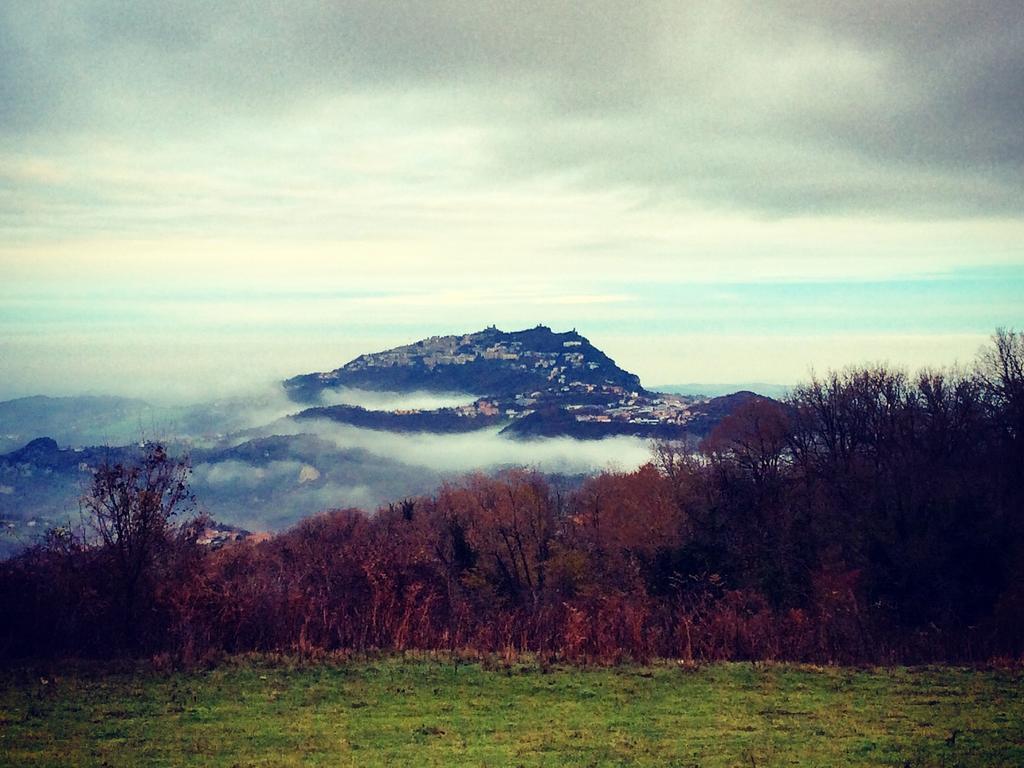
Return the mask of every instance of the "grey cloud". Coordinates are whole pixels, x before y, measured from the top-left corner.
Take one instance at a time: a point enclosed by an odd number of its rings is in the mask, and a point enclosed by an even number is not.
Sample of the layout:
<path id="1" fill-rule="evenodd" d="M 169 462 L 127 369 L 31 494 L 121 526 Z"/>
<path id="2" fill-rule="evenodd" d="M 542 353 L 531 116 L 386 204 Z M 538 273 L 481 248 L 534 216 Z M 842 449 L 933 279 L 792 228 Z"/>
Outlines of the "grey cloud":
<path id="1" fill-rule="evenodd" d="M 1024 149 L 1024 17 L 1017 2 L 820 3 L 807 0 L 778 0 L 772 3 L 570 2 L 563 0 L 509 4 L 469 2 L 221 3 L 133 3 L 96 2 L 8 4 L 0 21 L 0 63 L 8 74 L 0 92 L 7 106 L 0 124 L 28 150 L 40 145 L 39 135 L 85 133 L 201 145 L 222 130 L 273 120 L 361 94 L 432 94 L 447 120 L 480 130 L 490 151 L 477 182 L 568 172 L 587 188 L 627 187 L 646 199 L 786 215 L 841 212 L 910 214 L 923 216 L 1021 214 Z"/>

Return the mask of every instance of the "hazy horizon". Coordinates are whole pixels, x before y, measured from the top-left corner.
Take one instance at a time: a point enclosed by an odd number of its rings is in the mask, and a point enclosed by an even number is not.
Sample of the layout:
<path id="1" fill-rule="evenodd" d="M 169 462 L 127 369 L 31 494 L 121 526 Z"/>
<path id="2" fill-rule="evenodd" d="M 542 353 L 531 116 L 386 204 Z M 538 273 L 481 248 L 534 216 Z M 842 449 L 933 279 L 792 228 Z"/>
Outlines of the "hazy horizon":
<path id="1" fill-rule="evenodd" d="M 360 354 L 414 341 L 422 336 L 406 334 L 366 338 L 365 347 L 347 337 L 310 341 L 299 336 L 260 339 L 207 336 L 138 338 L 127 344 L 98 338 L 83 339 L 65 333 L 51 338 L 5 344 L 0 401 L 33 396 L 67 397 L 79 395 L 131 397 L 165 405 L 183 405 L 228 398 L 258 397 L 292 375 L 337 368 Z M 834 337 L 711 337 L 687 336 L 656 340 L 632 339 L 621 333 L 610 336 L 613 343 L 601 345 L 601 339 L 590 339 L 630 372 L 651 371 L 653 375 L 640 374 L 642 383 L 649 388 L 705 385 L 711 394 L 759 383 L 775 388 L 792 386 L 823 372 L 860 364 L 883 363 L 911 371 L 969 363 L 991 334 L 982 333 L 941 336 L 892 336 L 882 340 L 868 335 L 848 336 L 839 350 Z M 803 369 L 743 364 L 768 348 L 769 356 L 784 351 L 805 355 Z M 691 367 L 658 365 L 659 348 L 666 355 L 702 360 Z M 736 362 L 715 365 L 727 347 Z M 375 401 L 338 400 L 373 408 Z M 387 407 L 387 392 L 377 406 Z M 443 396 L 436 407 L 449 404 Z"/>

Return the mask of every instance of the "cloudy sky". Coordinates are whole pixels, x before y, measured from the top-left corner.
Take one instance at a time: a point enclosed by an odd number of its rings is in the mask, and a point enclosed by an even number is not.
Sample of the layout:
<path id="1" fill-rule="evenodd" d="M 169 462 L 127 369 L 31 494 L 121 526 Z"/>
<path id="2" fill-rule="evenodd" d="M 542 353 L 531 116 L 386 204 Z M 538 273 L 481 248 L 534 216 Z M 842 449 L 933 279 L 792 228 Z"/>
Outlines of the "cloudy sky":
<path id="1" fill-rule="evenodd" d="M 1024 327 L 1024 19 L 1019 0 L 970 2 L 670 2 L 419 0 L 413 2 L 13 0 L 0 8 L 0 396 L 91 391 L 185 395 L 233 392 L 257 380 L 335 366 L 359 353 L 433 334 L 546 323 L 560 330 L 575 327 L 650 385 L 702 381 L 792 381 L 831 366 L 884 359 L 913 366 L 967 361 L 996 325 Z"/>

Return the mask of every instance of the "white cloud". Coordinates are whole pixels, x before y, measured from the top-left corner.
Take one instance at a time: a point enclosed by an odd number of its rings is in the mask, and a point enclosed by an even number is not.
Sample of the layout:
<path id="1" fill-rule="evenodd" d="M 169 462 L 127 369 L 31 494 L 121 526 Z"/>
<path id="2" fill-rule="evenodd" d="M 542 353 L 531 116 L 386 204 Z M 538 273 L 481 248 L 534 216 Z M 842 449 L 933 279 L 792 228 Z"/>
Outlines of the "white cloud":
<path id="1" fill-rule="evenodd" d="M 455 407 L 471 403 L 480 396 L 464 393 L 439 393 L 420 391 L 401 393 L 382 391 L 371 391 L 352 388 L 341 387 L 333 389 L 326 389 L 321 392 L 320 400 L 323 405 L 332 405 L 343 404 L 360 406 L 369 410 L 384 410 L 415 409 L 430 410 Z"/>
<path id="2" fill-rule="evenodd" d="M 425 433 L 394 433 L 357 428 L 323 419 L 304 419 L 299 421 L 287 420 L 272 425 L 271 431 L 278 434 L 294 434 L 311 433 L 334 443 L 340 448 L 358 448 L 406 464 L 424 467 L 443 473 L 461 473 L 507 466 L 530 466 L 547 472 L 586 473 L 608 468 L 632 470 L 651 459 L 651 441 L 630 437 L 614 437 L 601 440 L 583 441 L 570 438 L 552 438 L 524 441 L 499 436 L 497 428 L 452 435 L 441 435 Z"/>

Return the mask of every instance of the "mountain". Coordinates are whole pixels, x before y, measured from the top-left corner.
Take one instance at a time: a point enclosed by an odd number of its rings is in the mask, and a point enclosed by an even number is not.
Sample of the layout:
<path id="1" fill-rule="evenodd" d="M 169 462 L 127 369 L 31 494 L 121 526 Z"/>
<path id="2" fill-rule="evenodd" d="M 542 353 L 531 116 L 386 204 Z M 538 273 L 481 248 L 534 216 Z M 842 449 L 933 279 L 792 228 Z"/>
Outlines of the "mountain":
<path id="1" fill-rule="evenodd" d="M 493 327 L 471 334 L 433 337 L 381 352 L 363 355 L 330 372 L 305 374 L 282 383 L 290 398 L 301 403 L 319 403 L 327 394 L 349 388 L 382 391 L 472 392 L 481 396 L 473 403 L 456 408 L 374 411 L 351 405 L 313 406 L 296 415 L 301 419 L 325 419 L 358 427 L 397 432 L 468 432 L 500 424 L 505 437 L 526 438 L 565 436 L 588 440 L 620 435 L 662 439 L 701 438 L 743 401 L 760 396 L 748 391 L 711 398 L 647 391 L 638 376 L 623 369 L 576 330 L 557 334 L 545 325 L 508 333 Z"/>
<path id="2" fill-rule="evenodd" d="M 575 382 L 597 388 L 615 388 L 628 391 L 642 391 L 639 378 L 617 366 L 614 361 L 575 331 L 556 333 L 546 326 L 540 325 L 528 330 L 505 332 L 493 326 L 475 333 L 432 337 L 381 352 L 362 355 L 334 371 L 297 376 L 284 382 L 285 391 L 296 402 L 317 403 L 325 390 L 343 387 L 400 392 L 424 391 L 439 392 L 469 392 L 492 398 L 507 398 L 538 391 L 544 392 Z"/>

